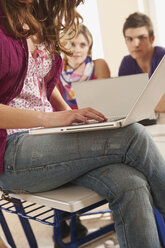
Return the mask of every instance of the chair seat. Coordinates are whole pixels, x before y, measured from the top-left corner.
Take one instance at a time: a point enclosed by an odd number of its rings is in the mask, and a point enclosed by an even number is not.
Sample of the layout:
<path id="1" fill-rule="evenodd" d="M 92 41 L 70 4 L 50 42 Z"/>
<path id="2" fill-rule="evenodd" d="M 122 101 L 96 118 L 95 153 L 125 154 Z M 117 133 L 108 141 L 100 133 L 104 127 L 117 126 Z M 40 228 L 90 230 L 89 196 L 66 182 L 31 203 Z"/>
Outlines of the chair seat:
<path id="1" fill-rule="evenodd" d="M 21 200 L 26 200 L 26 201 L 39 204 L 69 212 L 75 212 L 88 206 L 96 203 L 104 199 L 99 195 L 93 191 L 89 189 L 84 187 L 71 184 L 68 184 L 66 185 L 54 190 L 40 193 L 28 194 L 10 194 L 10 196 Z"/>

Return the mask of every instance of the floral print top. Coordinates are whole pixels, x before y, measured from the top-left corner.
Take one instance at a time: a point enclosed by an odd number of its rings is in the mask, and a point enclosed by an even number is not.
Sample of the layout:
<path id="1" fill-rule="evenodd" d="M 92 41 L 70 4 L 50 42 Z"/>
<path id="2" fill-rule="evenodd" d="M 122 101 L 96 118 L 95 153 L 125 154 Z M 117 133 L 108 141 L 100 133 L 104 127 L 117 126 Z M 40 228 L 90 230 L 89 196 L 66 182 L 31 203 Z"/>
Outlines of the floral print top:
<path id="1" fill-rule="evenodd" d="M 52 61 L 47 50 L 45 48 L 44 44 L 40 44 L 37 48 L 33 53 L 29 51 L 29 56 L 27 73 L 21 93 L 15 98 L 11 101 L 10 101 L 8 105 L 17 108 L 21 109 L 25 109 L 39 111 L 52 112 L 53 110 L 52 106 L 51 105 L 46 96 L 46 94 L 44 84 L 44 78 L 50 70 L 52 65 Z M 8 135 L 13 133 L 25 131 L 30 130 L 28 129 L 8 129 L 7 132 Z"/>

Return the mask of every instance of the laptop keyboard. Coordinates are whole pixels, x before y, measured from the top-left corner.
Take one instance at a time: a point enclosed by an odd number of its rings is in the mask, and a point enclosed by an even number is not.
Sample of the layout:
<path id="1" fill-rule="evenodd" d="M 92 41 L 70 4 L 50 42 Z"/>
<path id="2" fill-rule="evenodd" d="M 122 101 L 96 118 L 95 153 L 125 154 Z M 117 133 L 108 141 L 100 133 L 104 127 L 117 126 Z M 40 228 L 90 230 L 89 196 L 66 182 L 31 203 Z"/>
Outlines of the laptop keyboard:
<path id="1" fill-rule="evenodd" d="M 104 122 L 112 122 L 120 120 L 125 119 L 125 116 L 113 116 L 111 117 L 107 117 L 107 121 Z M 89 120 L 89 124 L 91 124 L 100 123 L 100 122 L 94 119 L 90 119 L 92 120 Z M 81 123 L 72 123 L 73 126 L 80 125 L 88 125 L 88 124 L 80 122 Z"/>

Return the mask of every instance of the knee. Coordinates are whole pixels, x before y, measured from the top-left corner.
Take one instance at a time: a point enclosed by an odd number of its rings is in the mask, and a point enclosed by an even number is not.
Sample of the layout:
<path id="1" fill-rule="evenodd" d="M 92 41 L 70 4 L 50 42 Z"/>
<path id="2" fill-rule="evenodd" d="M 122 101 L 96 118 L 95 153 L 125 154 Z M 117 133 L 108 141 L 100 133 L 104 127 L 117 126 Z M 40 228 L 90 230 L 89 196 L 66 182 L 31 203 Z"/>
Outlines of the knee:
<path id="1" fill-rule="evenodd" d="M 141 188 L 149 188 L 149 186 L 146 177 L 139 171 L 128 165 L 124 164 L 120 163 L 122 164 L 113 164 L 102 167 L 99 168 L 88 173 L 88 176 L 85 175 L 86 183 L 91 184 L 93 189 L 95 190 L 107 198 L 112 200 L 118 198 L 122 196 L 126 193 L 128 192 L 135 191 Z"/>
<path id="2" fill-rule="evenodd" d="M 109 199 L 109 206 L 113 213 L 113 216 L 115 223 L 120 225 L 122 222 L 122 220 L 129 220 L 133 223 L 138 223 L 139 219 L 141 219 L 141 217 L 145 219 L 148 215 L 152 216 L 153 210 L 153 199 L 150 190 L 150 188 L 145 178 L 141 175 L 137 173 L 136 173 L 126 180 L 126 178 L 121 180 L 118 184 L 118 187 L 114 190 L 115 194 L 111 197 Z"/>
<path id="3" fill-rule="evenodd" d="M 137 152 L 142 152 L 152 146 L 154 146 L 154 143 L 150 133 L 147 131 L 145 127 L 138 123 L 135 123 L 126 127 L 127 133 L 127 139 L 130 144 L 131 144 L 130 150 L 132 153 L 132 150 L 136 149 L 136 153 L 135 154 L 139 153 Z"/>
<path id="4" fill-rule="evenodd" d="M 127 131 L 131 137 L 144 136 L 148 135 L 144 126 L 138 123 L 134 123 L 134 124 L 129 125 L 125 127 L 127 130 Z"/>
<path id="5" fill-rule="evenodd" d="M 108 196 L 109 203 L 112 210 L 117 207 L 121 206 L 121 202 L 124 205 L 131 204 L 135 205 L 141 202 L 143 198 L 148 198 L 150 202 L 150 188 L 148 183 L 147 180 L 144 175 L 137 170 L 124 164 L 116 164 L 111 166 L 109 169 L 111 183 L 110 184 L 110 190 Z M 107 182 L 108 184 L 108 179 Z"/>
<path id="6" fill-rule="evenodd" d="M 114 192 L 116 194 L 121 194 L 125 192 L 133 190 L 139 188 L 148 186 L 148 183 L 146 177 L 139 171 L 135 169 L 134 168 L 124 164 L 114 164 L 116 165 L 111 165 L 110 171 L 111 175 L 112 180 L 113 178 Z"/>

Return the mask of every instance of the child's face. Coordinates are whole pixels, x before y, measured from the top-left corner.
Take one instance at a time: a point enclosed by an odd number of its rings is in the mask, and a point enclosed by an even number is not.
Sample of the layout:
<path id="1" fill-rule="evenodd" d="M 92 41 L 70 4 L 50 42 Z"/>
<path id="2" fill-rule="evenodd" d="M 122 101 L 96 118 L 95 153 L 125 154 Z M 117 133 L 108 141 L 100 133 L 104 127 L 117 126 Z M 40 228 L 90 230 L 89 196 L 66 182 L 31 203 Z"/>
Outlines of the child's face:
<path id="1" fill-rule="evenodd" d="M 72 41 L 71 42 L 71 50 L 73 54 L 73 56 L 67 56 L 68 64 L 74 68 L 78 67 L 86 58 L 88 55 L 89 48 L 89 44 L 87 40 L 83 34 L 81 33 Z"/>
<path id="2" fill-rule="evenodd" d="M 125 41 L 129 52 L 131 56 L 135 59 L 143 58 L 152 50 L 152 46 L 154 39 L 154 35 L 153 37 L 149 37 L 149 32 L 147 28 L 148 27 L 142 26 L 144 27 L 130 28 L 126 29 L 125 32 Z"/>

